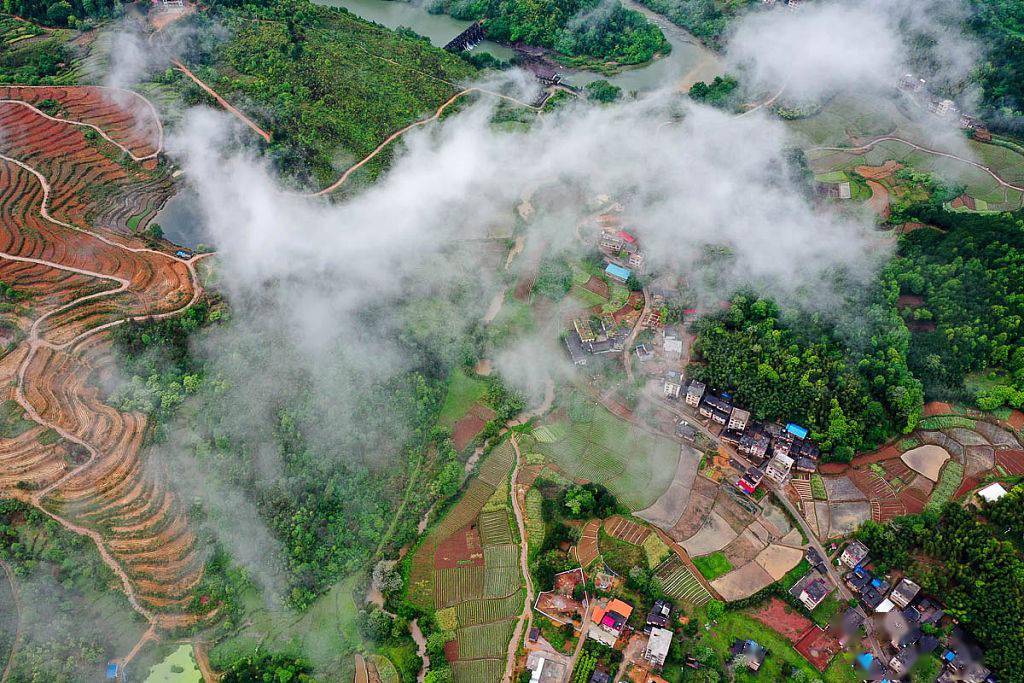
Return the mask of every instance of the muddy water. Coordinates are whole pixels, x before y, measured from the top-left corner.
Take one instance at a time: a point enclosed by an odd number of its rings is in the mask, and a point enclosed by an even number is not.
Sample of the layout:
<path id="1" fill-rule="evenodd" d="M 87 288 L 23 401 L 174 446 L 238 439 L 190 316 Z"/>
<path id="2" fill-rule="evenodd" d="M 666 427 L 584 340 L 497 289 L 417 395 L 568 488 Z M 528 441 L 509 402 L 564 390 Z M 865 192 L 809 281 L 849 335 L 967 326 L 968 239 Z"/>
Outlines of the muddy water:
<path id="1" fill-rule="evenodd" d="M 633 91 L 642 92 L 668 86 L 687 88 L 697 80 L 708 80 L 724 72 L 719 56 L 705 47 L 691 34 L 633 0 L 621 0 L 624 6 L 642 13 L 661 28 L 672 48 L 670 54 L 643 65 L 626 69 L 614 76 L 606 77 L 595 72 L 561 69 L 567 82 L 572 85 L 581 86 L 604 77 L 627 92 Z M 465 29 L 469 22 L 427 12 L 424 3 L 404 2 L 397 0 L 314 0 L 320 4 L 345 8 L 363 18 L 393 28 L 405 26 L 429 38 L 434 45 L 442 46 Z M 501 59 L 508 59 L 514 54 L 509 48 L 485 40 L 474 50 L 488 52 Z"/>

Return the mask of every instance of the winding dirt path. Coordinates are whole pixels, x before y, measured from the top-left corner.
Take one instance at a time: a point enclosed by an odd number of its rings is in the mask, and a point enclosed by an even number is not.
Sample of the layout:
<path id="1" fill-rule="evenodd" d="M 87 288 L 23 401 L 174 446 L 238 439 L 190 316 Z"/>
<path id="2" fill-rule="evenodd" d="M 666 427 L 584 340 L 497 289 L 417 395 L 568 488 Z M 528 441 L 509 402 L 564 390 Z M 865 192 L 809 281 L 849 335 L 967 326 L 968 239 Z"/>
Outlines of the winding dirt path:
<path id="1" fill-rule="evenodd" d="M 0 683 L 7 683 L 15 656 L 19 648 L 23 630 L 22 610 L 20 598 L 15 581 L 13 572 L 8 563 L 0 558 L 0 566 L 4 571 L 9 582 L 17 619 L 17 625 L 11 649 L 4 669 L 0 677 Z"/>
<path id="2" fill-rule="evenodd" d="M 441 105 L 432 116 L 414 122 L 394 132 L 381 143 L 363 159 L 346 169 L 338 179 L 324 189 L 311 193 L 306 196 L 321 196 L 332 193 L 344 184 L 353 173 L 377 156 L 394 141 L 410 130 L 427 124 L 438 119 L 450 105 L 470 92 L 480 91 L 476 88 L 467 88 L 455 94 Z"/>
<path id="3" fill-rule="evenodd" d="M 1013 184 L 1005 180 L 989 167 L 979 163 L 948 152 L 944 152 L 922 146 L 897 136 L 891 135 L 885 135 L 873 139 L 859 146 L 853 147 L 842 147 L 822 146 L 810 148 L 806 151 L 848 152 L 857 153 L 868 151 L 878 144 L 884 142 L 891 141 L 900 143 L 922 152 L 959 161 L 986 172 L 1002 186 L 1017 191 L 1024 192 L 1024 187 Z"/>
<path id="4" fill-rule="evenodd" d="M 528 565 L 528 547 L 525 523 L 516 483 L 522 462 L 522 456 L 514 433 L 509 436 L 516 456 L 515 465 L 511 474 L 512 490 L 512 506 L 521 541 L 520 546 L 520 568 L 526 584 L 526 598 L 523 611 L 518 619 L 512 638 L 509 643 L 503 683 L 511 683 L 513 673 L 515 669 L 517 651 L 524 632 L 528 632 L 532 626 L 532 611 L 534 599 L 534 589 Z"/>
<path id="5" fill-rule="evenodd" d="M 175 68 L 189 78 L 208 94 L 216 100 L 226 111 L 230 112 L 261 137 L 268 143 L 271 141 L 271 135 L 260 127 L 253 121 L 243 113 L 232 105 L 212 88 L 203 81 L 190 70 L 180 61 L 173 59 L 171 61 Z"/>

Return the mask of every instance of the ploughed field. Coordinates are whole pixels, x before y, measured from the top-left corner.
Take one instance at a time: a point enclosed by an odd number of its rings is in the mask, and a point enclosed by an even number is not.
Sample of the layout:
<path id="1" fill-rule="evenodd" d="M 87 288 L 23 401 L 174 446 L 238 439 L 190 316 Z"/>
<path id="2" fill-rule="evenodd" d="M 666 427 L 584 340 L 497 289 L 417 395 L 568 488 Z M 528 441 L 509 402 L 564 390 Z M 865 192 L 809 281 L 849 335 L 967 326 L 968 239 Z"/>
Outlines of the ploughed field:
<path id="1" fill-rule="evenodd" d="M 172 191 L 171 179 L 157 157 L 162 147 L 162 129 L 153 107 L 136 93 L 95 87 L 0 87 L 0 237 L 0 280 L 27 295 L 32 305 L 15 318 L 21 342 L 0 360 L 0 402 L 13 401 L 30 427 L 0 439 L 0 496 L 14 497 L 39 508 L 76 533 L 89 536 L 120 581 L 133 607 L 158 629 L 185 626 L 214 614 L 217 605 L 202 606 L 196 591 L 203 574 L 203 561 L 183 505 L 169 488 L 166 471 L 139 458 L 147 421 L 143 414 L 121 412 L 103 403 L 93 379 L 113 371 L 109 331 L 129 318 L 176 316 L 202 295 L 193 263 L 151 248 L 128 233 L 129 218 L 160 205 Z"/>

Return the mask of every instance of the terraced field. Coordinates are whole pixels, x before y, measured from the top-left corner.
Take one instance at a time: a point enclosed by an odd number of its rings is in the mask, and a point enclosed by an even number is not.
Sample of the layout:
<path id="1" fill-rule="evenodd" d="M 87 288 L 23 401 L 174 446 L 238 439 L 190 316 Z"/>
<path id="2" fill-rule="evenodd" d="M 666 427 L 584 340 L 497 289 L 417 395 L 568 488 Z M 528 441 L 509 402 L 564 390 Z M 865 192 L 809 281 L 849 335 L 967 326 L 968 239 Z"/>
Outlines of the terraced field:
<path id="1" fill-rule="evenodd" d="M 89 87 L 0 87 L 0 234 L 0 279 L 33 298 L 28 314 L 16 318 L 22 341 L 0 360 L 0 401 L 15 401 L 30 428 L 0 440 L 0 493 L 38 507 L 68 529 L 93 539 L 105 563 L 113 570 L 134 609 L 151 624 L 150 637 L 159 630 L 191 625 L 216 613 L 216 604 L 194 609 L 195 590 L 203 576 L 203 556 L 196 545 L 185 507 L 167 485 L 167 473 L 156 463 L 144 463 L 139 454 L 148 425 L 145 415 L 120 412 L 103 403 L 92 379 L 113 373 L 108 330 L 128 319 L 172 317 L 197 302 L 202 293 L 194 263 L 151 248 L 127 234 L 126 219 L 141 207 L 158 207 L 172 190 L 169 173 L 156 157 L 162 148 L 162 128 L 151 105 L 134 93 Z M 55 99 L 46 106 L 51 116 L 33 105 Z"/>
<path id="2" fill-rule="evenodd" d="M 504 670 L 506 651 L 525 598 L 519 566 L 519 545 L 511 521 L 507 482 L 513 466 L 515 454 L 510 442 L 506 441 L 491 452 L 480 465 L 477 476 L 470 482 L 462 496 L 435 528 L 422 541 L 410 561 L 407 595 L 410 601 L 426 609 L 437 609 L 438 622 L 456 634 L 455 641 L 446 647 L 456 681 L 474 682 L 486 680 L 500 680 Z M 482 564 L 472 539 L 477 539 L 482 546 Z"/>

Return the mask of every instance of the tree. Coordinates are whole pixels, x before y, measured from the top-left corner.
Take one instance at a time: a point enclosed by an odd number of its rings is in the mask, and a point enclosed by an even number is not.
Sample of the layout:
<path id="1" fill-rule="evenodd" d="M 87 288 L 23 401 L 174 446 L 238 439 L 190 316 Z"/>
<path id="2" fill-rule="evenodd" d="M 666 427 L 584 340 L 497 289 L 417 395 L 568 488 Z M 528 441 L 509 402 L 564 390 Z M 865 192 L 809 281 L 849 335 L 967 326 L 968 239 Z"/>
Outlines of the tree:
<path id="1" fill-rule="evenodd" d="M 620 87 L 612 84 L 606 80 L 602 79 L 598 79 L 587 84 L 586 89 L 588 99 L 602 103 L 610 103 L 616 101 L 621 97 L 622 91 Z"/>
<path id="2" fill-rule="evenodd" d="M 715 621 L 723 615 L 725 611 L 725 604 L 718 600 L 710 600 L 705 606 L 705 614 L 710 621 Z"/>
<path id="3" fill-rule="evenodd" d="M 573 485 L 566 490 L 564 504 L 572 514 L 570 515 L 577 518 L 588 516 L 593 510 L 595 503 L 593 493 L 581 485 Z"/>
<path id="4" fill-rule="evenodd" d="M 424 683 L 450 683 L 454 680 L 451 668 L 448 664 L 434 665 L 432 660 L 431 670 L 427 672 L 424 678 Z"/>

